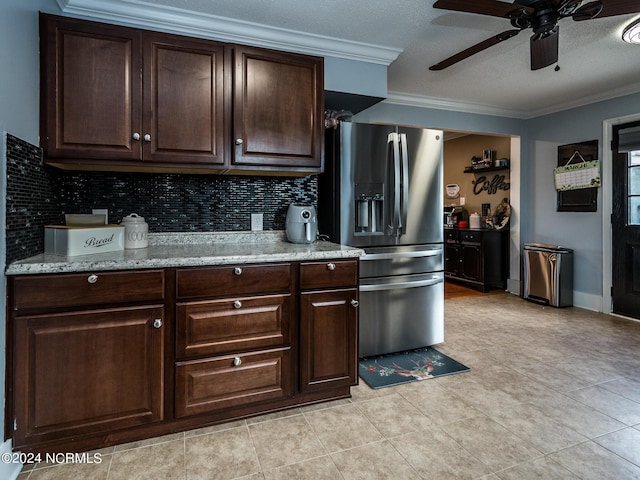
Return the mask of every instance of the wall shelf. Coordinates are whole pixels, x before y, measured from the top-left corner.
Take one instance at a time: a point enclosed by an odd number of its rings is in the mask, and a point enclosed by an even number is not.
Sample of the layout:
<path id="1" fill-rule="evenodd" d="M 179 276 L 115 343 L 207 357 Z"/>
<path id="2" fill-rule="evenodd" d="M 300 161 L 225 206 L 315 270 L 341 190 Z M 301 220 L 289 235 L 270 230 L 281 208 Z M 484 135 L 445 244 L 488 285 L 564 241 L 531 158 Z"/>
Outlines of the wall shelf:
<path id="1" fill-rule="evenodd" d="M 465 173 L 479 173 L 493 171 L 507 170 L 510 168 L 508 167 L 495 167 L 491 166 L 493 167 L 476 168 L 470 167 L 465 167 L 464 172 Z"/>

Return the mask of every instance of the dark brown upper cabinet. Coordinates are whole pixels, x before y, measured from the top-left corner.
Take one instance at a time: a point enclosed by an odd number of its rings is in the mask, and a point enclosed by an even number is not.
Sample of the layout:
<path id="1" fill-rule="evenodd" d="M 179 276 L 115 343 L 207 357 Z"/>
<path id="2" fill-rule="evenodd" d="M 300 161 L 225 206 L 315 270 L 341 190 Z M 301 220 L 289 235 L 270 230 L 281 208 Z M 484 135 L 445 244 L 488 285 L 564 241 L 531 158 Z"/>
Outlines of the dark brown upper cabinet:
<path id="1" fill-rule="evenodd" d="M 133 171 L 179 171 L 199 173 L 243 172 L 297 174 L 319 173 L 322 169 L 323 121 L 323 58 L 225 44 L 212 41 L 56 16 L 41 14 L 41 139 L 46 163 L 62 168 Z"/>
<path id="2" fill-rule="evenodd" d="M 276 167 L 287 167 L 293 170 L 320 172 L 322 165 L 323 131 L 323 60 L 319 58 L 248 47 L 236 46 L 234 50 L 234 132 L 235 153 L 233 157 L 233 167 L 242 169 L 253 166 Z"/>
<path id="3" fill-rule="evenodd" d="M 224 45 L 208 41 L 72 19 L 41 15 L 43 113 L 42 118 L 42 140 L 48 163 L 67 168 L 77 166 L 138 168 L 142 166 L 224 166 Z"/>

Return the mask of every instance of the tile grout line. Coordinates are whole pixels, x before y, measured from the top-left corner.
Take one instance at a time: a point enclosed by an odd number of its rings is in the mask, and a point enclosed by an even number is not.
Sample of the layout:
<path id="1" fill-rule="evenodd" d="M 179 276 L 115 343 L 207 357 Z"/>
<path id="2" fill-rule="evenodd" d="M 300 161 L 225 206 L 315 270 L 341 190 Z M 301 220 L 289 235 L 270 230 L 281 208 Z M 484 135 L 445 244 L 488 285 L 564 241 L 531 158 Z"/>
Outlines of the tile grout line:
<path id="1" fill-rule="evenodd" d="M 256 447 L 254 438 L 253 437 L 250 426 L 245 420 L 245 427 L 249 436 L 253 450 L 255 456 L 258 462 L 259 468 L 259 472 L 264 478 L 264 471 L 265 471 L 261 460 Z"/>

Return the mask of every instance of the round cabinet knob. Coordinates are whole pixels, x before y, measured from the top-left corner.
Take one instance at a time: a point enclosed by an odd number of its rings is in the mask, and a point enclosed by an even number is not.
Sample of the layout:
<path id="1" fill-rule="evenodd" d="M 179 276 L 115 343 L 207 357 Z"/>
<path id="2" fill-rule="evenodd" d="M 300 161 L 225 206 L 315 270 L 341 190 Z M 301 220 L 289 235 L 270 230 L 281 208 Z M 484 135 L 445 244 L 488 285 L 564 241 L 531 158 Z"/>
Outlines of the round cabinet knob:
<path id="1" fill-rule="evenodd" d="M 234 274 L 238 276 L 242 274 L 242 268 L 239 267 L 235 267 L 234 270 Z"/>
<path id="2" fill-rule="evenodd" d="M 242 145 L 243 143 L 243 139 L 241 138 L 237 138 L 235 143 L 237 144 L 235 145 Z"/>
<path id="3" fill-rule="evenodd" d="M 335 263 L 328 263 L 327 265 L 327 269 L 331 271 L 335 270 L 336 266 Z"/>
<path id="4" fill-rule="evenodd" d="M 139 141 L 141 137 L 139 133 L 135 132 L 137 133 L 133 133 L 132 138 L 137 141 Z"/>
<path id="5" fill-rule="evenodd" d="M 98 278 L 98 276 L 94 274 L 93 274 L 89 276 L 88 276 L 87 280 L 89 284 L 94 284 L 97 282 Z"/>
<path id="6" fill-rule="evenodd" d="M 242 363 L 242 361 L 240 357 L 235 357 L 233 361 L 233 365 L 237 367 L 238 365 L 239 367 Z"/>
<path id="7" fill-rule="evenodd" d="M 144 140 L 145 142 L 149 142 L 151 141 L 151 137 L 150 134 L 145 134 L 144 136 Z"/>
<path id="8" fill-rule="evenodd" d="M 358 307 L 359 305 L 359 301 L 354 299 L 352 300 L 350 301 L 352 302 L 350 302 L 353 307 Z"/>
<path id="9" fill-rule="evenodd" d="M 157 318 L 159 319 L 155 319 L 153 323 L 153 327 L 157 329 L 161 328 L 163 323 L 162 320 L 163 319 Z"/>
<path id="10" fill-rule="evenodd" d="M 238 309 L 242 307 L 242 302 L 238 300 L 234 301 L 234 305 L 233 303 L 234 308 Z"/>

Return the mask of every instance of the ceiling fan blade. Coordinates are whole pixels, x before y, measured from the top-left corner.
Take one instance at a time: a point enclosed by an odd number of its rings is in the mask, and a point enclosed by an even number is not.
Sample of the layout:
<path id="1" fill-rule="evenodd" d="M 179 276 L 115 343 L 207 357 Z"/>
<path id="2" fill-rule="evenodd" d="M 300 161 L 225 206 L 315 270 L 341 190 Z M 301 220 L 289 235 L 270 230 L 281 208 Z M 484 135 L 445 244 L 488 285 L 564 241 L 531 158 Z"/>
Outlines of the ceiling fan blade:
<path id="1" fill-rule="evenodd" d="M 573 15 L 573 19 L 577 21 L 589 20 L 593 18 L 598 18 L 636 13 L 640 13 L 640 0 L 601 0 L 587 3 L 578 9 Z M 603 9 L 597 14 L 601 4 Z"/>
<path id="2" fill-rule="evenodd" d="M 507 18 L 519 17 L 525 15 L 531 15 L 536 11 L 531 7 L 493 0 L 437 0 L 433 6 L 435 8 L 486 15 Z"/>
<path id="3" fill-rule="evenodd" d="M 557 26 L 545 36 L 533 35 L 530 40 L 531 70 L 536 70 L 544 68 L 557 62 L 558 58 L 558 39 L 559 27 Z"/>
<path id="4" fill-rule="evenodd" d="M 442 70 L 469 57 L 486 49 L 503 41 L 513 37 L 522 30 L 514 29 L 503 32 L 488 39 L 464 50 L 428 68 L 431 70 Z"/>

